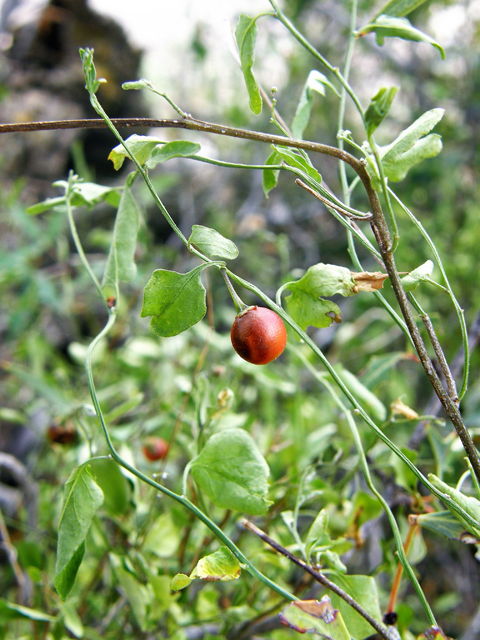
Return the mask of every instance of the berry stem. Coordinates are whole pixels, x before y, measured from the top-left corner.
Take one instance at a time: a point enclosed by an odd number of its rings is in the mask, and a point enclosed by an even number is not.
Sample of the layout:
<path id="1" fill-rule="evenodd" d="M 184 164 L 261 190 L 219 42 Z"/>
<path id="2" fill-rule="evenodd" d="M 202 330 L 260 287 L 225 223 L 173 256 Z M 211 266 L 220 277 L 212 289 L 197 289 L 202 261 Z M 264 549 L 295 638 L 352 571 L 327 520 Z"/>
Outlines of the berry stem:
<path id="1" fill-rule="evenodd" d="M 227 274 L 225 268 L 220 270 L 225 281 L 227 287 L 235 305 L 238 314 L 248 308 L 248 306 L 241 299 L 236 292 Z"/>

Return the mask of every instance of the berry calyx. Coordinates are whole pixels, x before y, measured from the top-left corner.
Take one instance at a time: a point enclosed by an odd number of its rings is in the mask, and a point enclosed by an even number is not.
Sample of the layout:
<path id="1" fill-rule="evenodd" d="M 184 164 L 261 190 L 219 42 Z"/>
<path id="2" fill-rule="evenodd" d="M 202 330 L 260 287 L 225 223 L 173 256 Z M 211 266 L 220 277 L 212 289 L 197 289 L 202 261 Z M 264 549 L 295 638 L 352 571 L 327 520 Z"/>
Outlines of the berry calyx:
<path id="1" fill-rule="evenodd" d="M 282 320 L 274 311 L 263 307 L 252 306 L 245 309 L 237 315 L 231 329 L 231 339 L 233 347 L 239 356 L 253 364 L 264 365 L 278 358 L 285 349 L 287 338 L 286 330 Z"/>
<path id="2" fill-rule="evenodd" d="M 142 453 L 146 459 L 152 462 L 165 459 L 167 455 L 169 449 L 169 445 L 165 439 L 158 437 L 149 437 L 145 442 L 142 448 Z"/>

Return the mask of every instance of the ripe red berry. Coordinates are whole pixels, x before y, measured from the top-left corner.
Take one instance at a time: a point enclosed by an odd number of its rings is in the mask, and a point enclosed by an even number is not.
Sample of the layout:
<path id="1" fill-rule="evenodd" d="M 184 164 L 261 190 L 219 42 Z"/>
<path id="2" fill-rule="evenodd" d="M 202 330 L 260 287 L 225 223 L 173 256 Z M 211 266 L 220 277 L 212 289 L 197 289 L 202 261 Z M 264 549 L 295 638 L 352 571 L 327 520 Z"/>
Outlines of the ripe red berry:
<path id="1" fill-rule="evenodd" d="M 253 306 L 246 309 L 237 315 L 231 329 L 231 339 L 233 347 L 240 357 L 253 364 L 262 365 L 269 363 L 281 355 L 285 348 L 287 339 L 286 329 L 280 317 L 273 311 L 267 308 Z"/>
<path id="2" fill-rule="evenodd" d="M 146 440 L 142 449 L 143 454 L 147 460 L 152 462 L 165 459 L 167 455 L 169 449 L 169 445 L 163 438 L 157 437 L 151 437 Z"/>

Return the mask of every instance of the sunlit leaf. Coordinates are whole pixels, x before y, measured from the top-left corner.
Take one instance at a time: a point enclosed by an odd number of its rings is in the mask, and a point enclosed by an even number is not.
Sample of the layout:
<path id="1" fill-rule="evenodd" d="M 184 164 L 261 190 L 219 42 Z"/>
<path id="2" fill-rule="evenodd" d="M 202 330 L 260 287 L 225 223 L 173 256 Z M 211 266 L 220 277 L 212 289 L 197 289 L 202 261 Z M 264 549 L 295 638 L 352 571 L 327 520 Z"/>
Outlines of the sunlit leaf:
<path id="1" fill-rule="evenodd" d="M 346 575 L 342 573 L 332 573 L 331 579 L 366 610 L 381 625 L 382 619 L 376 582 L 373 577 L 362 575 Z M 352 637 L 360 639 L 366 638 L 372 634 L 373 630 L 369 623 L 342 599 L 334 594 L 331 594 L 331 602 L 333 607 L 338 608 L 349 631 Z"/>
<path id="2" fill-rule="evenodd" d="M 426 2 L 426 0 L 389 0 L 377 13 L 374 18 L 374 19 L 382 14 L 398 17 L 402 17 L 407 15 Z"/>
<path id="3" fill-rule="evenodd" d="M 473 497 L 467 496 L 457 489 L 450 486 L 441 480 L 434 474 L 428 474 L 428 478 L 432 485 L 446 496 L 444 503 L 451 513 L 462 523 L 463 527 L 477 538 L 480 538 L 480 501 Z M 476 526 L 472 526 L 470 523 L 454 510 L 452 503 L 454 503 L 461 507 L 471 518 L 477 522 Z"/>
<path id="4" fill-rule="evenodd" d="M 322 178 L 318 171 L 312 164 L 310 160 L 306 154 L 288 147 L 278 146 L 273 147 L 284 163 L 290 166 L 298 169 L 307 176 L 314 179 L 316 182 L 321 183 Z"/>

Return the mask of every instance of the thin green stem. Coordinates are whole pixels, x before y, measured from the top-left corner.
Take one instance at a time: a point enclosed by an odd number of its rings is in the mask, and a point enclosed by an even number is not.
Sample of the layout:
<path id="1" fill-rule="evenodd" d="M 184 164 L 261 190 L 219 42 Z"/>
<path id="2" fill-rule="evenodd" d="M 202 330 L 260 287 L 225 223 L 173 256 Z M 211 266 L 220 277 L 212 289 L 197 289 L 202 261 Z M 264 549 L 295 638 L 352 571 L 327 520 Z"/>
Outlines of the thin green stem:
<path id="1" fill-rule="evenodd" d="M 100 296 L 108 307 L 107 301 L 100 284 L 93 271 L 84 252 L 77 230 L 75 223 L 70 199 L 72 194 L 72 188 L 73 174 L 70 174 L 68 181 L 68 185 L 66 193 L 66 209 L 70 230 L 77 252 L 82 263 L 88 273 Z"/>
<path id="2" fill-rule="evenodd" d="M 398 556 L 401 563 L 409 577 L 421 601 L 431 625 L 436 625 L 435 619 L 421 587 L 410 564 L 407 559 L 398 525 L 392 512 L 388 504 L 381 494 L 376 488 L 372 480 L 360 436 L 354 419 L 352 413 L 345 405 L 329 383 L 327 379 L 318 372 L 298 349 L 296 349 L 297 356 L 301 359 L 303 364 L 312 374 L 319 383 L 323 385 L 340 409 L 345 415 L 353 436 L 366 482 L 372 492 L 380 502 L 388 518 L 396 543 Z"/>
<path id="3" fill-rule="evenodd" d="M 288 30 L 303 47 L 308 51 L 328 70 L 335 75 L 339 82 L 351 98 L 355 105 L 359 114 L 364 122 L 364 115 L 362 106 L 358 98 L 353 90 L 338 68 L 331 65 L 328 61 L 296 28 L 279 8 L 275 0 L 269 0 L 275 12 L 275 16 Z"/>
<path id="4" fill-rule="evenodd" d="M 468 387 L 468 381 L 470 365 L 470 351 L 468 341 L 468 336 L 464 313 L 457 300 L 451 287 L 439 254 L 433 241 L 426 230 L 421 223 L 393 191 L 389 187 L 389 192 L 421 234 L 430 248 L 444 281 L 449 295 L 456 312 L 459 321 L 462 337 L 462 341 L 465 361 L 463 374 L 462 385 L 458 395 L 461 401 Z"/>

